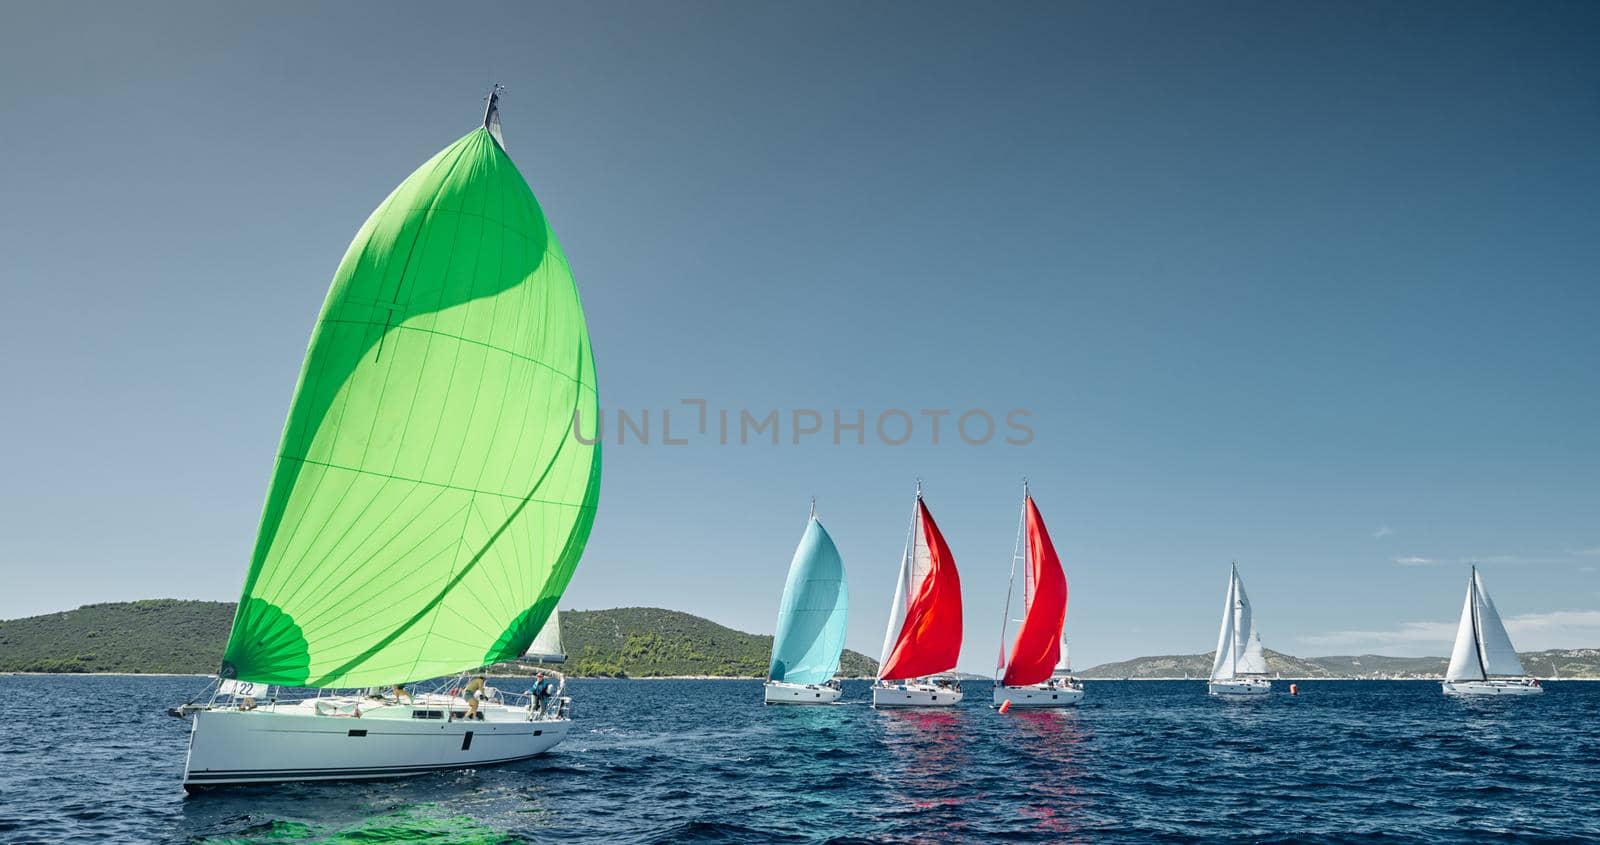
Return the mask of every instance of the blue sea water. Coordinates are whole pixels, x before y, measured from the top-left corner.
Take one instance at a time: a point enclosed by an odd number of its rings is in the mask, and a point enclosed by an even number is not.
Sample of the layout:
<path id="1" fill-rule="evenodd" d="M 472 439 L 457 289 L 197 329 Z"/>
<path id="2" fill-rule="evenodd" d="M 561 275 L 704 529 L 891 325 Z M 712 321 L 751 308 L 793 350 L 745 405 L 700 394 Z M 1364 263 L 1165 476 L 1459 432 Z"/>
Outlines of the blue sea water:
<path id="1" fill-rule="evenodd" d="M 874 711 L 865 704 L 866 684 L 846 683 L 846 705 L 824 708 L 765 708 L 755 681 L 572 681 L 578 720 L 571 738 L 547 757 L 510 766 L 392 781 L 235 788 L 186 797 L 179 785 L 188 725 L 163 713 L 205 684 L 195 678 L 0 676 L 0 842 L 626 842 L 1295 841 L 1430 842 L 1600 839 L 1600 684 L 1555 683 L 1538 699 L 1453 700 L 1426 682 L 1302 682 L 1296 698 L 1281 681 L 1268 701 L 1229 702 L 1210 699 L 1201 682 L 1088 682 L 1085 706 L 1072 711 L 998 714 L 988 707 L 988 684 L 967 683 L 968 702 L 951 711 Z"/>

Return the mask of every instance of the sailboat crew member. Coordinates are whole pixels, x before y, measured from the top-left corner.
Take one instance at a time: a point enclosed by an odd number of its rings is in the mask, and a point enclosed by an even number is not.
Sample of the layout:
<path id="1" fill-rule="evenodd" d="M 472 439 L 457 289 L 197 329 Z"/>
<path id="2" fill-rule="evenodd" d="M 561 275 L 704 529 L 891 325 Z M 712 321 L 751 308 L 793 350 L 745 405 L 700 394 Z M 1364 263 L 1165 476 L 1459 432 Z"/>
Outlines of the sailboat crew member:
<path id="1" fill-rule="evenodd" d="M 551 682 L 541 670 L 535 673 L 534 685 L 532 690 L 537 712 L 543 713 L 547 703 L 552 695 Z"/>
<path id="2" fill-rule="evenodd" d="M 480 699 L 485 682 L 484 676 L 480 675 L 474 677 L 467 685 L 463 691 L 463 696 L 467 702 L 467 711 L 464 718 L 469 719 L 479 718 L 478 711 Z"/>

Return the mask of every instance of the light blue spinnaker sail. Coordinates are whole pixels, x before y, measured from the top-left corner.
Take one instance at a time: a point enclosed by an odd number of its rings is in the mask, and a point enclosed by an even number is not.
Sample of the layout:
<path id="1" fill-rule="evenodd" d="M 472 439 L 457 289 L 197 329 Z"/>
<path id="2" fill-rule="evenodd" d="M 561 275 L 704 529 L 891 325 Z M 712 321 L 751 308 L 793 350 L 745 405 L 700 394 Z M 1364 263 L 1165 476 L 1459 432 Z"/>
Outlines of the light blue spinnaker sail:
<path id="1" fill-rule="evenodd" d="M 848 599 L 842 560 L 830 536 L 813 514 L 792 560 L 779 612 L 769 676 L 771 680 L 794 684 L 821 684 L 837 673 L 845 636 Z"/>

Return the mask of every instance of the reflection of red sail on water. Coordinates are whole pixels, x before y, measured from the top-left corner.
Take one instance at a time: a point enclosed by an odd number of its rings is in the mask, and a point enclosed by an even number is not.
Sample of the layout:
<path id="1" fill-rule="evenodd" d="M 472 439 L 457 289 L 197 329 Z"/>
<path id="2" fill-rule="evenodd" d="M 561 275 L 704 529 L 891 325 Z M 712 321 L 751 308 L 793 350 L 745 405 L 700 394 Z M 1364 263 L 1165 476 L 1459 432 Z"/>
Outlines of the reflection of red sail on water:
<path id="1" fill-rule="evenodd" d="M 1036 820 L 1043 831 L 1055 837 L 1081 833 L 1086 812 L 1092 803 L 1088 795 L 1076 785 L 1084 773 L 1082 758 L 1088 754 L 1090 733 L 1075 709 L 1061 710 L 1017 710 L 1004 722 L 1018 733 L 1014 746 L 1027 749 L 1030 757 L 1046 766 L 1051 773 L 1051 777 L 1023 779 L 1025 802 L 1019 813 Z"/>
<path id="2" fill-rule="evenodd" d="M 974 797 L 966 776 L 972 763 L 966 744 L 962 739 L 968 729 L 957 714 L 947 710 L 885 709 L 883 744 L 888 752 L 889 765 L 870 768 L 871 775 L 886 789 L 893 804 L 912 810 L 925 810 L 942 807 L 955 807 L 967 804 Z M 944 822 L 953 830 L 959 830 L 960 821 Z"/>

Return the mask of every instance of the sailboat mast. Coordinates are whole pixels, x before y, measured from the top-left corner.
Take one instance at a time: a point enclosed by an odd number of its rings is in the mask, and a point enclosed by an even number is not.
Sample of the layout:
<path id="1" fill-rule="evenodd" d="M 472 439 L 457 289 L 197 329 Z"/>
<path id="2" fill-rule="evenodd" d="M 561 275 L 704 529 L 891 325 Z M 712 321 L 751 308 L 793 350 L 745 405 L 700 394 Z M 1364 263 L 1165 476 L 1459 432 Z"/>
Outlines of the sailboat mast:
<path id="1" fill-rule="evenodd" d="M 996 679 L 997 683 L 1007 666 L 1006 639 L 1009 623 L 1009 606 L 1013 593 L 1018 560 L 1026 554 L 1023 545 L 1023 535 L 1025 526 L 1028 492 L 1027 480 L 1024 478 L 1024 497 L 1019 518 L 1019 523 L 1013 557 L 1011 563 L 1007 595 L 1003 611 Z"/>
<path id="2" fill-rule="evenodd" d="M 918 479 L 915 499 L 911 533 L 908 537 L 907 552 L 908 570 L 908 576 L 904 585 L 906 594 L 902 597 L 906 607 L 910 607 L 913 596 L 913 581 L 916 575 L 916 559 L 917 539 L 922 532 L 921 523 L 921 512 L 922 492 L 920 479 Z"/>
<path id="3" fill-rule="evenodd" d="M 1474 643 L 1474 652 L 1478 658 L 1480 669 L 1480 680 L 1487 680 L 1487 661 L 1483 651 L 1483 643 L 1480 628 L 1480 621 L 1478 611 L 1478 597 L 1476 568 L 1473 564 L 1469 576 L 1469 606 L 1471 611 L 1472 631 Z"/>
<path id="4" fill-rule="evenodd" d="M 498 107 L 498 99 L 500 94 L 506 90 L 503 85 L 496 83 L 492 86 L 490 95 L 485 98 L 487 103 L 482 125 L 489 133 L 504 151 L 505 145 L 501 129 L 501 124 Z"/>
<path id="5" fill-rule="evenodd" d="M 1235 560 L 1232 564 L 1230 580 L 1230 595 L 1232 599 L 1233 610 L 1231 624 L 1232 649 L 1230 649 L 1231 677 L 1237 677 L 1237 659 L 1241 646 L 1239 629 L 1242 605 L 1238 593 L 1238 585 L 1237 564 Z"/>

